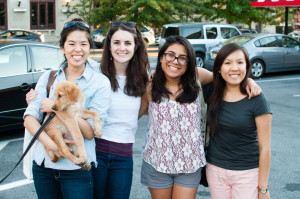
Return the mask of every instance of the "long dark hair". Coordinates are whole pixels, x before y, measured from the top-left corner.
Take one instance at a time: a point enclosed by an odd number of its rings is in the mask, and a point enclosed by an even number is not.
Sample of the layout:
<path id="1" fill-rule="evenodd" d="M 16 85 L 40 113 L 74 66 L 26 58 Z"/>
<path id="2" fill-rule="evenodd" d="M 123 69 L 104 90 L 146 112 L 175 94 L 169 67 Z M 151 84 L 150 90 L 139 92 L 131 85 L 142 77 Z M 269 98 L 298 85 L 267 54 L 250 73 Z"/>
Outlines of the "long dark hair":
<path id="1" fill-rule="evenodd" d="M 240 84 L 240 89 L 241 93 L 246 94 L 247 78 L 250 77 L 251 68 L 251 64 L 247 51 L 241 46 L 235 43 L 231 43 L 222 47 L 220 51 L 218 53 L 214 62 L 213 69 L 213 75 L 214 91 L 212 95 L 209 100 L 208 105 L 209 103 L 208 113 L 211 126 L 212 135 L 214 135 L 218 129 L 218 115 L 221 109 L 223 100 L 224 90 L 226 86 L 226 83 L 219 72 L 225 60 L 229 55 L 238 50 L 240 50 L 244 53 L 246 62 L 246 73 L 245 77 Z"/>
<path id="2" fill-rule="evenodd" d="M 112 26 L 108 32 L 105 40 L 104 45 L 101 63 L 101 69 L 103 73 L 109 78 L 113 91 L 117 91 L 119 87 L 118 82 L 116 76 L 116 72 L 112 55 L 110 50 L 111 46 L 111 39 L 114 33 L 119 30 L 129 31 L 134 37 L 135 47 L 134 55 L 129 62 L 126 72 L 126 84 L 124 89 L 124 93 L 130 96 L 136 96 L 134 97 L 142 96 L 146 89 L 146 85 L 148 80 L 147 70 L 150 68 L 146 46 L 141 33 L 137 27 L 131 28 L 128 27 L 123 24 L 119 25 L 121 26 L 115 27 Z"/>
<path id="3" fill-rule="evenodd" d="M 181 36 L 171 36 L 167 38 L 165 43 L 159 51 L 157 63 L 156 70 L 154 77 L 152 81 L 152 100 L 157 103 L 160 103 L 163 97 L 169 98 L 170 91 L 166 87 L 166 78 L 164 73 L 162 69 L 160 60 L 163 56 L 168 47 L 176 43 L 183 45 L 186 49 L 187 53 L 187 57 L 189 60 L 186 67 L 187 67 L 186 72 L 181 76 L 180 81 L 181 86 L 182 84 L 183 91 L 176 99 L 177 102 L 182 103 L 190 103 L 194 101 L 197 97 L 200 88 L 199 87 L 196 81 L 197 76 L 196 73 L 196 58 L 194 50 L 192 46 L 189 41 L 185 38 Z"/>

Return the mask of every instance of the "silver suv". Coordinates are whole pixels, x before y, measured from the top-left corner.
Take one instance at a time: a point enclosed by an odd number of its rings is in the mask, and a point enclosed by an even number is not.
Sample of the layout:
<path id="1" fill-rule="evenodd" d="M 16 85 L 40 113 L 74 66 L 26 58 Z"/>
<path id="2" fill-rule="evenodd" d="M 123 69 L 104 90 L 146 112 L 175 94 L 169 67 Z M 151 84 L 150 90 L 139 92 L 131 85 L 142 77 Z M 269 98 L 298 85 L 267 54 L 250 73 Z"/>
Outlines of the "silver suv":
<path id="1" fill-rule="evenodd" d="M 160 49 L 165 42 L 165 38 L 171 36 L 180 35 L 188 39 L 193 46 L 196 54 L 196 62 L 198 67 L 204 67 L 204 60 L 206 52 L 209 48 L 214 46 L 226 40 L 236 36 L 241 35 L 241 33 L 238 28 L 232 25 L 227 24 L 213 23 L 196 23 L 181 23 L 167 24 L 163 26 L 159 47 Z"/>

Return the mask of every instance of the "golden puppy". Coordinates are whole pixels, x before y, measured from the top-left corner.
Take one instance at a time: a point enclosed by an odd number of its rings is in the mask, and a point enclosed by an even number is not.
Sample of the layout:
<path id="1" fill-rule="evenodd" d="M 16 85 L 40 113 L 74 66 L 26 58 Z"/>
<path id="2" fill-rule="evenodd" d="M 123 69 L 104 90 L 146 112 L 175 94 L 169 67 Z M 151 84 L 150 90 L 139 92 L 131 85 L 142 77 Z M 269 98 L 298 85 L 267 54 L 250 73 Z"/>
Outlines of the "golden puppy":
<path id="1" fill-rule="evenodd" d="M 84 108 L 85 102 L 85 96 L 81 93 L 81 89 L 74 83 L 67 81 L 62 81 L 57 84 L 54 93 L 55 99 L 53 109 L 57 111 L 65 111 L 67 115 L 67 119 L 63 123 L 58 117 L 54 117 L 50 122 L 45 128 L 46 132 L 57 145 L 61 154 L 75 164 L 81 167 L 86 170 L 90 170 L 91 166 L 88 161 L 87 154 L 84 145 L 84 139 L 82 135 L 77 122 L 78 118 L 82 118 L 85 119 L 90 118 L 94 120 L 94 133 L 96 137 L 100 138 L 102 134 L 102 130 L 100 117 L 98 113 L 87 110 Z M 58 158 L 54 153 L 46 148 L 47 153 L 50 158 L 51 162 L 57 162 Z M 74 140 L 75 144 L 71 145 L 65 143 L 64 138 Z M 45 120 L 49 117 L 50 113 L 48 113 Z"/>

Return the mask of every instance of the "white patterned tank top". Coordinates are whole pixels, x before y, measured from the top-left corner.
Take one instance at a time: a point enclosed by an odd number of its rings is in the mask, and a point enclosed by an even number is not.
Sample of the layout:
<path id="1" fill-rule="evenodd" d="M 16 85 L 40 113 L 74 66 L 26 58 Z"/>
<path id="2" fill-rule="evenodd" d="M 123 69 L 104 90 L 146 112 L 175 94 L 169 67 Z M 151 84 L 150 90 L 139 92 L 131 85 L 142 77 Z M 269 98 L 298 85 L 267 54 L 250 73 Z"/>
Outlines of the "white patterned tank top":
<path id="1" fill-rule="evenodd" d="M 181 104 L 175 101 L 163 98 L 160 104 L 150 101 L 148 109 L 149 117 L 148 132 L 146 138 L 146 142 L 143 154 L 143 159 L 148 163 L 154 167 L 157 171 L 170 174 L 189 173 L 195 172 L 206 164 L 202 140 L 200 124 L 200 102 L 199 96 L 194 102 Z"/>

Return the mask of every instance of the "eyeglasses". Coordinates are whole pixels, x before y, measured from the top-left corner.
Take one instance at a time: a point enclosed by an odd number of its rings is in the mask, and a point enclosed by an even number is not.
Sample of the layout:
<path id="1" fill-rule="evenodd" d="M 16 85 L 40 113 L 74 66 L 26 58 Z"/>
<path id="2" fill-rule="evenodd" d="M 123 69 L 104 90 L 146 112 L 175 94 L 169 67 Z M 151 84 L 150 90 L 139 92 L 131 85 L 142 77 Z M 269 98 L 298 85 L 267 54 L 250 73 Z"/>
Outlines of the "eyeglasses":
<path id="1" fill-rule="evenodd" d="M 123 24 L 128 27 L 131 28 L 135 28 L 136 27 L 136 23 L 131 21 L 121 22 L 123 21 L 114 21 L 111 23 L 112 27 L 118 27 L 122 24 Z"/>
<path id="2" fill-rule="evenodd" d="M 71 21 L 73 22 L 69 22 L 64 25 L 64 28 L 68 28 L 74 26 L 76 24 L 80 25 L 81 26 L 89 29 L 90 28 L 89 25 L 81 21 Z"/>
<path id="3" fill-rule="evenodd" d="M 169 62 L 173 62 L 176 58 L 178 62 L 180 65 L 187 65 L 187 64 L 189 60 L 188 58 L 184 57 L 177 57 L 174 55 L 170 53 L 164 53 L 165 60 Z"/>

